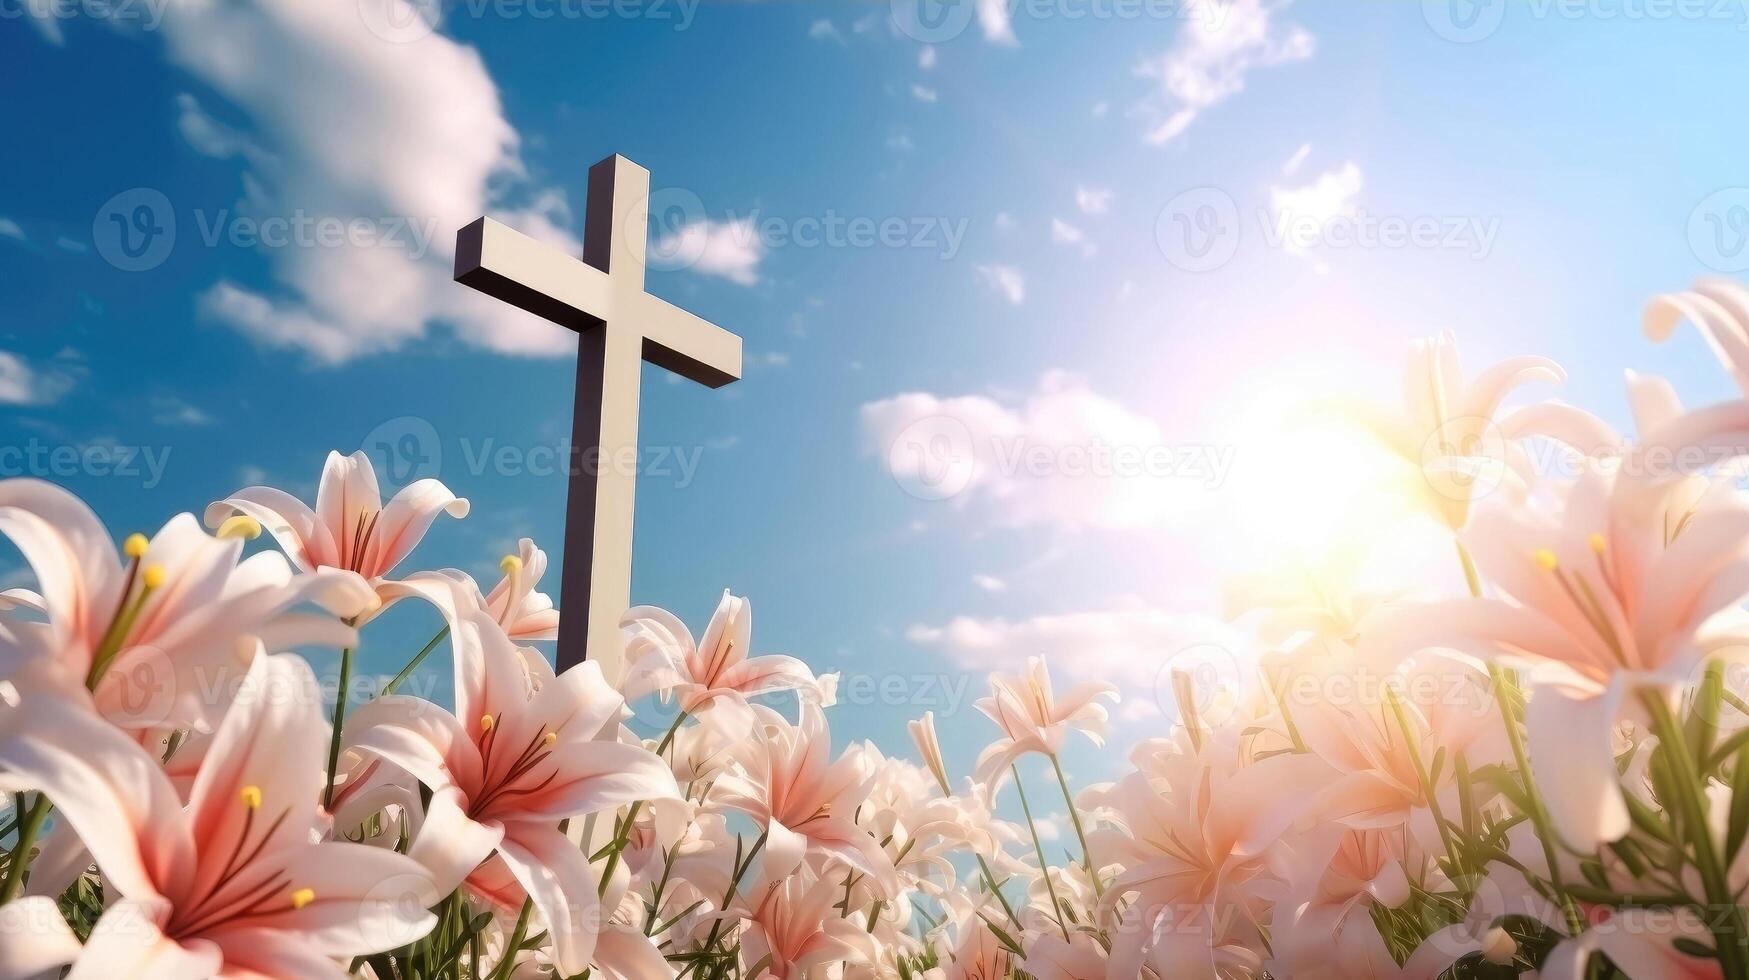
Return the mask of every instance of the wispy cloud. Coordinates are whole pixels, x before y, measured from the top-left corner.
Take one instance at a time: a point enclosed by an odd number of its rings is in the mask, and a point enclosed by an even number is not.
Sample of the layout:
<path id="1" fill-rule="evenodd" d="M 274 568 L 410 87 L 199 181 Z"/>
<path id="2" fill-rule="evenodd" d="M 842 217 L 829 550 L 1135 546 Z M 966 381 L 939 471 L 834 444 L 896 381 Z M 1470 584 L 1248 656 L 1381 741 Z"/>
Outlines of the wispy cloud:
<path id="1" fill-rule="evenodd" d="M 911 94 L 917 101 L 925 103 L 934 103 L 938 101 L 938 94 L 934 89 L 918 84 L 911 85 Z"/>
<path id="2" fill-rule="evenodd" d="M 844 36 L 830 19 L 821 18 L 813 21 L 810 25 L 808 31 L 808 36 L 814 40 L 827 41 L 833 41 L 843 46 L 846 42 Z"/>
<path id="3" fill-rule="evenodd" d="M 668 264 L 727 279 L 740 285 L 753 286 L 759 281 L 758 268 L 766 250 L 750 218 L 719 222 L 701 218 L 650 244 L 651 253 L 669 257 Z"/>
<path id="4" fill-rule="evenodd" d="M 203 426 L 214 424 L 216 420 L 207 412 L 176 397 L 159 397 L 152 400 L 153 421 L 160 425 Z"/>
<path id="5" fill-rule="evenodd" d="M 1164 145 L 1182 134 L 1203 112 L 1243 90 L 1251 70 L 1310 58 L 1316 46 L 1313 36 L 1300 26 L 1281 23 L 1276 16 L 1291 0 L 1277 3 L 1260 0 L 1189 0 L 1175 41 L 1163 54 L 1142 64 L 1137 73 L 1156 81 L 1159 91 L 1143 108 L 1154 121 L 1145 135 L 1148 142 Z"/>
<path id="6" fill-rule="evenodd" d="M 1023 274 L 1014 266 L 992 264 L 977 266 L 977 273 L 987 286 L 995 290 L 1012 305 L 1021 305 L 1025 299 L 1025 280 Z"/>
<path id="7" fill-rule="evenodd" d="M 16 221 L 0 216 L 0 236 L 14 239 L 23 242 L 28 242 L 28 238 L 22 227 Z"/>
<path id="8" fill-rule="evenodd" d="M 1077 186 L 1075 193 L 1075 199 L 1077 207 L 1083 214 L 1092 215 L 1106 214 L 1110 209 L 1115 194 L 1109 189 L 1081 186 Z"/>
<path id="9" fill-rule="evenodd" d="M 0 351 L 0 404 L 26 406 L 51 404 L 63 397 L 75 385 L 75 378 L 71 373 L 55 368 L 37 368 L 20 355 L 6 351 Z"/>
<path id="10" fill-rule="evenodd" d="M 1007 0 L 976 0 L 976 14 L 984 38 L 991 43 L 1003 46 L 1018 46 L 1018 40 L 1013 30 L 1011 9 Z"/>
<path id="11" fill-rule="evenodd" d="M 1060 219 L 1052 217 L 1051 222 L 1051 238 L 1053 242 L 1078 248 L 1084 256 L 1090 257 L 1097 252 L 1097 247 L 1087 237 L 1083 230 Z"/>

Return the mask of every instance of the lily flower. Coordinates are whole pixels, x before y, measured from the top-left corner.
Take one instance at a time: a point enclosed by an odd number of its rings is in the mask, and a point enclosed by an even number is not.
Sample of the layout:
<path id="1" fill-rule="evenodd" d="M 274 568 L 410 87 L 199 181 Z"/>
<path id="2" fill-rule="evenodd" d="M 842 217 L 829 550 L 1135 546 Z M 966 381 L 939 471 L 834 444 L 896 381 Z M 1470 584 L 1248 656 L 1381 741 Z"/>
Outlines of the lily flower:
<path id="1" fill-rule="evenodd" d="M 1695 497 L 1692 482 L 1671 483 L 1649 498 L 1642 483 L 1587 472 L 1572 485 L 1557 516 L 1495 506 L 1481 510 L 1463 539 L 1484 575 L 1505 597 L 1432 602 L 1380 621 L 1362 644 L 1382 656 L 1400 656 L 1435 646 L 1528 670 L 1534 690 L 1526 711 L 1531 763 L 1557 828 L 1581 854 L 1626 834 L 1630 820 L 1615 768 L 1612 735 L 1627 695 L 1646 688 L 1664 689 L 1690 681 L 1710 649 L 1742 640 L 1742 631 L 1721 628 L 1749 587 L 1749 510 L 1729 483 L 1719 483 Z"/>
<path id="2" fill-rule="evenodd" d="M 1715 940 L 1701 917 L 1691 909 L 1652 909 L 1628 908 L 1615 911 L 1608 919 L 1577 937 L 1558 944 L 1549 954 L 1539 975 L 1547 980 L 1584 980 L 1591 975 L 1590 965 L 1594 957 L 1602 955 L 1627 976 L 1658 978 L 1662 980 L 1723 980 L 1724 974 L 1718 959 L 1691 956 L 1677 948 L 1675 941 L 1681 939 L 1696 947 L 1709 948 Z"/>
<path id="3" fill-rule="evenodd" d="M 810 855 L 834 859 L 877 881 L 884 896 L 898 894 L 897 872 L 879 842 L 857 820 L 857 812 L 872 790 L 875 774 L 867 756 L 848 752 L 835 761 L 830 759 L 831 740 L 821 708 L 805 698 L 801 703 L 801 723 L 792 727 L 782 716 L 763 706 L 754 707 L 762 721 L 755 736 L 737 754 L 740 770 L 718 777 L 711 798 L 721 805 L 750 815 L 768 834 L 762 857 L 765 879 L 775 881 L 795 872 Z"/>
<path id="4" fill-rule="evenodd" d="M 436 921 L 424 909 L 440 898 L 427 875 L 414 860 L 386 849 L 318 839 L 330 822 L 317 805 L 324 776 L 326 730 L 316 678 L 301 658 L 258 654 L 200 761 L 186 807 L 157 760 L 75 698 L 51 689 L 30 689 L 15 707 L 0 713 L 0 783 L 11 789 L 26 787 L 43 792 L 83 840 L 118 899 L 106 908 L 74 964 L 71 978 L 203 978 L 214 976 L 285 978 L 336 974 L 336 959 L 371 954 L 412 942 Z"/>
<path id="5" fill-rule="evenodd" d="M 751 602 L 725 591 L 699 643 L 695 643 L 689 629 L 670 612 L 651 606 L 633 607 L 622 618 L 628 668 L 623 689 L 630 700 L 655 692 L 673 693 L 682 711 L 694 713 L 713 707 L 734 714 L 737 731 L 751 728 L 753 722 L 745 707 L 747 697 L 790 690 L 818 692 L 818 682 L 811 670 L 799 659 L 782 655 L 751 656 Z"/>
<path id="6" fill-rule="evenodd" d="M 1005 778 L 1012 763 L 1030 752 L 1054 757 L 1061 751 L 1071 729 L 1080 732 L 1096 745 L 1102 745 L 1109 714 L 1101 699 L 1118 700 L 1118 691 L 1112 684 L 1089 681 L 1076 686 L 1061 701 L 1055 696 L 1049 673 L 1042 658 L 1030 657 L 1021 676 L 991 675 L 991 696 L 975 701 L 975 706 L 1002 730 L 1004 737 L 987 747 L 976 762 L 974 779 L 984 786 L 986 795 L 993 797 Z"/>
<path id="7" fill-rule="evenodd" d="M 1255 931 L 1265 904 L 1256 885 L 1269 874 L 1265 849 L 1301 815 L 1333 775 L 1327 764 L 1308 754 L 1282 754 L 1241 766 L 1235 732 L 1225 730 L 1196 748 L 1184 741 L 1142 743 L 1132 757 L 1138 769 L 1110 787 L 1083 792 L 1084 806 L 1103 807 L 1110 824 L 1088 832 L 1088 844 L 1099 868 L 1119 864 L 1125 869 L 1106 889 L 1099 909 L 1101 921 L 1114 921 L 1111 976 L 1139 976 L 1145 963 L 1164 976 L 1210 976 L 1235 958 L 1248 962 L 1245 948 L 1259 948 L 1249 941 L 1235 945 L 1228 931 Z M 1131 894 L 1137 898 L 1119 914 L 1118 903 Z"/>
<path id="8" fill-rule="evenodd" d="M 293 607 L 313 600 L 338 616 L 357 616 L 375 603 L 375 596 L 358 575 L 334 570 L 295 576 L 281 555 L 261 554 L 240 561 L 244 537 L 257 530 L 249 520 L 232 523 L 217 538 L 204 532 L 191 514 L 176 515 L 152 538 L 129 536 L 118 556 L 104 526 L 81 500 L 59 487 L 32 478 L 0 481 L 0 532 L 12 540 L 36 573 L 41 594 L 38 607 L 47 616 L 48 641 L 32 645 L 52 657 L 49 669 L 64 685 L 93 688 L 98 710 L 112 722 L 126 728 L 181 727 L 211 728 L 217 709 L 205 692 L 241 674 L 257 638 L 274 650 L 306 644 L 344 645 L 356 637 L 352 629 L 333 618 L 291 612 Z M 23 667 L 0 651 L 0 677 Z"/>
<path id="9" fill-rule="evenodd" d="M 752 975 L 773 980 L 800 980 L 817 974 L 816 968 L 838 963 L 873 962 L 880 954 L 874 940 L 863 927 L 840 915 L 834 907 L 842 890 L 836 881 L 806 873 L 793 873 L 755 890 L 756 903 L 737 895 L 729 913 L 742 919 L 742 955 L 746 962 L 763 970 Z"/>
<path id="10" fill-rule="evenodd" d="M 1420 504 L 1454 531 L 1465 524 L 1471 501 L 1513 477 L 1508 445 L 1493 421 L 1501 402 L 1515 388 L 1534 381 L 1560 383 L 1566 378 L 1560 366 L 1545 358 L 1530 356 L 1512 357 L 1488 368 L 1466 385 L 1454 337 L 1448 332 L 1413 343 L 1404 376 L 1405 413 L 1393 418 L 1366 411 L 1370 426 L 1388 448 L 1424 474 L 1425 482 Z"/>
<path id="11" fill-rule="evenodd" d="M 290 560 L 304 572 L 328 567 L 352 571 L 377 586 L 416 546 L 441 512 L 460 519 L 468 514 L 470 504 L 433 478 L 421 479 L 401 489 L 385 506 L 369 456 L 360 450 L 346 457 L 331 451 L 322 474 L 314 509 L 281 490 L 262 486 L 248 487 L 208 506 L 204 519 L 209 527 L 217 528 L 234 515 L 247 515 L 272 535 Z"/>
<path id="12" fill-rule="evenodd" d="M 589 968 L 596 944 L 597 882 L 584 853 L 558 829 L 559 821 L 635 802 L 679 801 L 678 790 L 665 762 L 641 746 L 612 741 L 624 711 L 624 699 L 606 684 L 596 661 L 582 663 L 534 688 L 519 651 L 489 613 L 473 609 L 453 624 L 457 715 L 408 695 L 380 697 L 359 709 L 349 721 L 351 750 L 397 764 L 434 791 L 411 856 L 430 869 L 441 890 L 465 882 L 494 852 L 532 899 L 553 934 L 555 962 L 566 976 Z"/>

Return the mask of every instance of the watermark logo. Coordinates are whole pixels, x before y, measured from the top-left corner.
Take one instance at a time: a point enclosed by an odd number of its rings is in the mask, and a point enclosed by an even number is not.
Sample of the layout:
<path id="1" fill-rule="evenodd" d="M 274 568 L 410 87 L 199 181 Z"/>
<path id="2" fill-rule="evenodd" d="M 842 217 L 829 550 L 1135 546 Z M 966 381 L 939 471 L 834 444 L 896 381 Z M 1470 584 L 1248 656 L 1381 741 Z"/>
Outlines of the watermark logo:
<path id="1" fill-rule="evenodd" d="M 900 32 L 912 39 L 926 43 L 941 43 L 959 36 L 970 24 L 975 12 L 974 0 L 891 0 L 891 10 L 893 22 Z"/>
<path id="2" fill-rule="evenodd" d="M 977 457 L 970 428 L 961 420 L 953 416 L 935 415 L 919 419 L 902 429 L 888 448 L 888 468 L 901 489 L 915 498 L 928 501 L 945 500 L 958 495 L 970 486 L 977 472 Z"/>
<path id="3" fill-rule="evenodd" d="M 1468 502 L 1487 496 L 1503 484 L 1507 475 L 1507 440 L 1497 425 L 1490 419 L 1483 417 L 1456 417 L 1444 421 L 1424 438 L 1420 451 L 1420 469 L 1429 487 L 1442 498 L 1457 502 Z"/>
<path id="4" fill-rule="evenodd" d="M 693 191 L 682 188 L 664 188 L 652 192 L 644 203 L 647 209 L 646 236 L 642 239 L 632 232 L 631 222 L 619 222 L 628 236 L 628 243 L 635 253 L 640 247 L 645 250 L 644 260 L 646 267 L 660 271 L 675 271 L 692 267 L 702 258 L 708 243 L 708 236 L 704 233 L 705 211 L 702 199 Z"/>
<path id="5" fill-rule="evenodd" d="M 435 428 L 428 420 L 413 416 L 401 416 L 380 423 L 367 434 L 359 446 L 393 482 L 401 485 L 425 478 L 436 478 L 441 474 L 443 457 L 441 440 Z"/>
<path id="6" fill-rule="evenodd" d="M 1423 18 L 1440 38 L 1455 43 L 1472 43 L 1484 40 L 1494 34 L 1503 21 L 1506 9 L 1506 0 L 1422 0 Z"/>
<path id="7" fill-rule="evenodd" d="M 441 0 L 358 0 L 358 13 L 367 30 L 375 36 L 390 43 L 403 44 L 416 42 L 432 35 L 442 22 Z"/>
<path id="8" fill-rule="evenodd" d="M 1186 715 L 1193 712 L 1201 727 L 1217 728 L 1232 720 L 1241 706 L 1248 676 L 1238 657 L 1232 651 L 1217 643 L 1205 642 L 1188 646 L 1171 655 L 1155 676 L 1154 691 L 1156 704 L 1164 715 L 1186 721 Z"/>
<path id="9" fill-rule="evenodd" d="M 121 192 L 110 198 L 98 211 L 93 221 L 92 238 L 98 253 L 115 268 L 127 272 L 151 271 L 164 263 L 172 252 L 176 238 L 176 216 L 170 200 L 161 190 L 141 187 Z"/>
<path id="10" fill-rule="evenodd" d="M 1700 201 L 1690 213 L 1687 225 L 1687 237 L 1692 253 L 1704 264 L 1717 272 L 1738 273 L 1749 269 L 1749 187 L 1732 187 L 1717 191 Z"/>
<path id="11" fill-rule="evenodd" d="M 1199 187 L 1180 193 L 1167 202 L 1158 215 L 1155 226 L 1156 243 L 1171 265 L 1187 272 L 1208 272 L 1224 266 L 1236 253 L 1240 237 L 1240 222 L 1238 208 L 1232 196 L 1215 187 Z"/>

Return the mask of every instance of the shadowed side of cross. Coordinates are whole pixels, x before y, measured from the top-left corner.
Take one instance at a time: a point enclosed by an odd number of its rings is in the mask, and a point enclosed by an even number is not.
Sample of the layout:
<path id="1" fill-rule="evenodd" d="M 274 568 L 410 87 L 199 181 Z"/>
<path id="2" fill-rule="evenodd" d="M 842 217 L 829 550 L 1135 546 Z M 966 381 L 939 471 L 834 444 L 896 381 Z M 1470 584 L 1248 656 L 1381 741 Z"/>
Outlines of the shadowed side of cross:
<path id="1" fill-rule="evenodd" d="M 610 682 L 619 676 L 619 620 L 629 605 L 636 466 L 639 405 L 641 362 L 645 360 L 713 388 L 740 379 L 742 364 L 741 338 L 645 292 L 644 285 L 649 187 L 649 171 L 616 154 L 590 168 L 581 261 L 484 216 L 458 232 L 454 280 L 579 333 L 572 444 L 576 453 L 570 471 L 560 607 L 565 618 L 557 640 L 557 666 L 562 670 L 588 657 L 599 660 Z"/>

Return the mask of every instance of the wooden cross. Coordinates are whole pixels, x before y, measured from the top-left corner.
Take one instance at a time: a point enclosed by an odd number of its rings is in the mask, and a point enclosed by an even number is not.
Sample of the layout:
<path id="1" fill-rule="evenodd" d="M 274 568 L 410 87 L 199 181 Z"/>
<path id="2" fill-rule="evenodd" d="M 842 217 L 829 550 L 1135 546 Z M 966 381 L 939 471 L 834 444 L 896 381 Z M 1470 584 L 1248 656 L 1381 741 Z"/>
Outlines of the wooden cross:
<path id="1" fill-rule="evenodd" d="M 622 462 L 636 457 L 641 365 L 645 360 L 715 389 L 741 377 L 741 338 L 644 291 L 649 171 L 616 154 L 589 168 L 582 261 L 484 216 L 458 232 L 454 278 L 458 282 L 578 332 L 579 343 L 572 442 L 583 455 L 573 459 L 570 473 L 560 606 L 565 618 L 557 639 L 556 664 L 561 671 L 589 657 L 600 662 L 610 683 L 618 680 L 620 655 L 619 620 L 629 606 L 636 473 Z"/>

